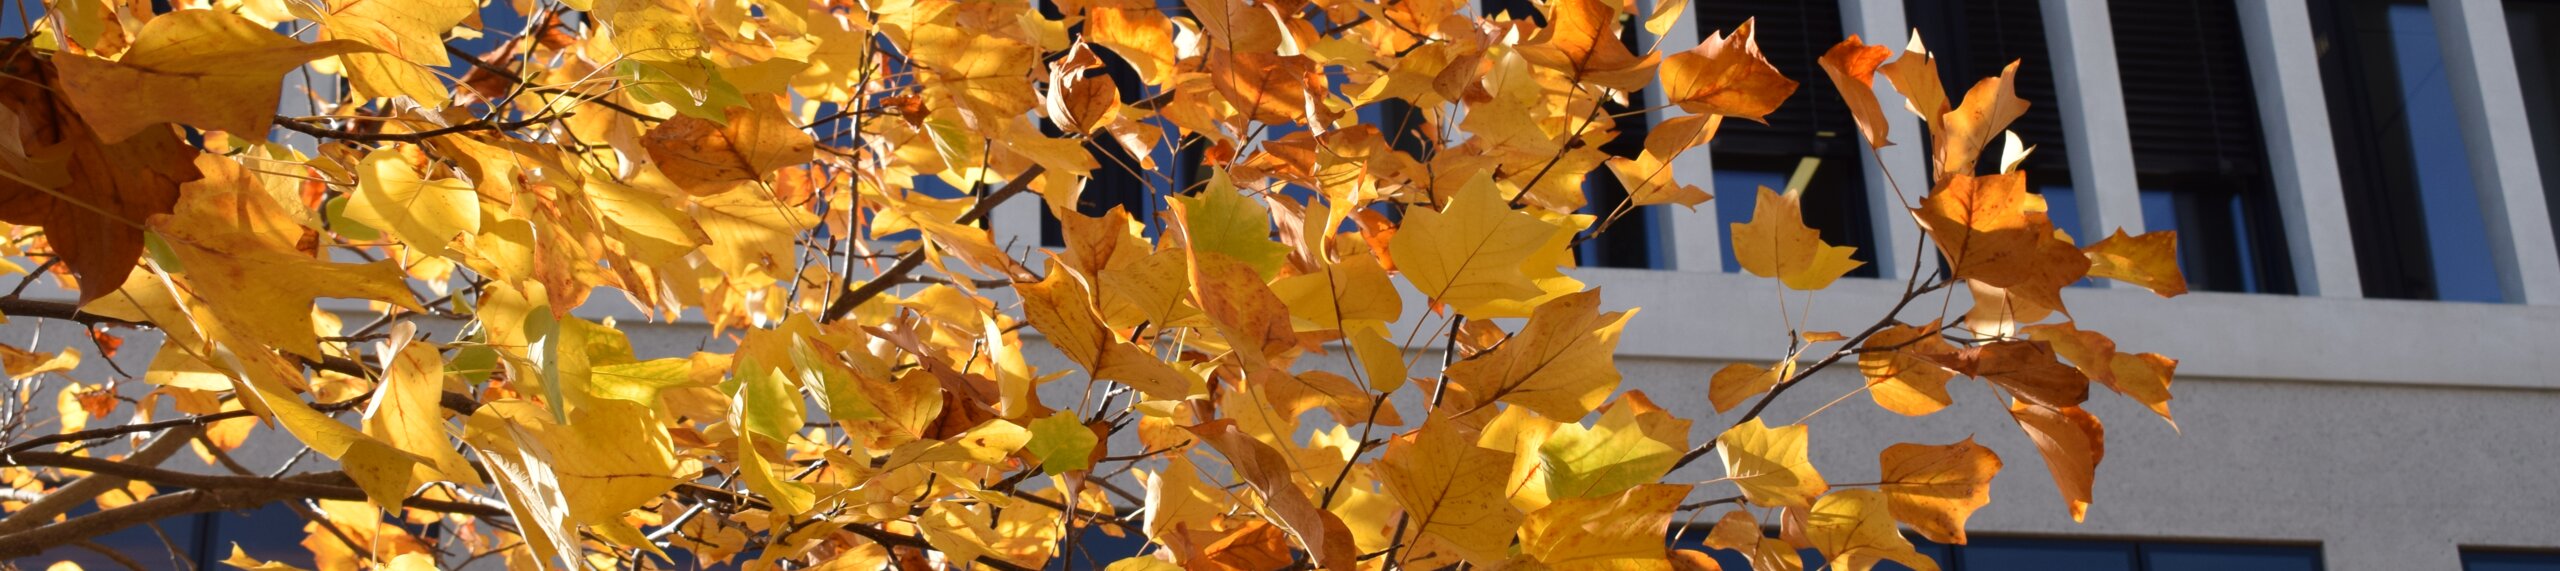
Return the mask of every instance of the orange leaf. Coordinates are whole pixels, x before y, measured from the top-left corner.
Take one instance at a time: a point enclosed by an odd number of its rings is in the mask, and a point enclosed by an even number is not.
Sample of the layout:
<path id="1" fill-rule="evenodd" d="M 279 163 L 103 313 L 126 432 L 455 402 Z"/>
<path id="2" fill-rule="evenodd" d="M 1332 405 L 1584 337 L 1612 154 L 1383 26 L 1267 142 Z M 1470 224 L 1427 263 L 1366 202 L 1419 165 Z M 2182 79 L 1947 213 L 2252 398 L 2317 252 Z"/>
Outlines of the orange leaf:
<path id="1" fill-rule="evenodd" d="M 170 213 L 178 200 L 180 184 L 202 178 L 193 161 L 198 152 L 170 129 L 144 130 L 115 144 L 106 143 L 54 88 L 52 67 L 23 50 L 0 66 L 0 74 L 12 79 L 0 84 L 0 103 L 21 120 L 15 143 L 26 149 L 43 149 L 34 169 L 13 169 L 9 177 L 0 177 L 0 222 L 43 226 L 46 242 L 79 282 L 82 304 L 118 290 L 137 264 L 144 246 L 143 225 L 152 215 Z M 35 169 L 51 171 L 50 176 L 36 174 Z"/>
<path id="2" fill-rule="evenodd" d="M 2081 521 L 2091 500 L 2094 471 L 2104 457 L 2103 425 L 2096 417 L 2075 406 L 2051 407 L 2018 400 L 2011 404 L 2010 413 L 2039 449 L 2075 521 Z"/>
<path id="3" fill-rule="evenodd" d="M 1938 166 L 1934 180 L 1943 181 L 1954 175 L 1969 175 L 1975 173 L 1975 166 L 1984 147 L 2027 110 L 2029 102 L 2015 95 L 2017 62 L 2011 62 L 1998 77 L 1983 79 L 1967 92 L 1962 104 L 1944 115 L 1942 122 L 1931 125 L 1936 143 L 1935 162 Z"/>
<path id="4" fill-rule="evenodd" d="M 810 161 L 815 145 L 811 136 L 794 126 L 778 98 L 755 98 L 749 107 L 731 107 L 725 110 L 726 124 L 689 116 L 677 116 L 650 129 L 642 141 L 648 156 L 666 176 L 692 194 L 702 196 L 717 194 L 740 183 L 759 180 L 782 168 Z"/>
<path id="5" fill-rule="evenodd" d="M 1978 280 L 2046 308 L 2061 309 L 2059 290 L 2087 275 L 2089 258 L 2057 233 L 2043 213 L 2042 200 L 2025 192 L 2026 182 L 2023 171 L 1986 176 L 1954 175 L 1923 198 L 1915 213 L 1946 258 L 1955 277 Z"/>
<path id="6" fill-rule="evenodd" d="M 1661 77 L 1667 100 L 1691 113 L 1726 115 L 1765 123 L 1764 116 L 1773 111 L 1794 92 L 1798 83 L 1787 78 L 1765 59 L 1754 41 L 1754 21 L 1747 20 L 1730 35 L 1721 34 L 1708 38 L 1695 48 L 1669 56 L 1662 64 Z"/>
<path id="7" fill-rule="evenodd" d="M 1880 407 L 1907 416 L 1918 416 L 1933 413 L 1951 404 L 1952 400 L 1944 385 L 1955 374 L 1937 363 L 1933 358 L 1952 353 L 1956 350 L 1936 332 L 1940 329 L 1938 322 L 1933 321 L 1925 326 L 1893 326 L 1871 335 L 1861 348 L 1871 351 L 1860 355 L 1858 364 L 1861 372 L 1869 379 L 1871 396 Z"/>
<path id="8" fill-rule="evenodd" d="M 1340 518 L 1320 507 L 1301 490 L 1293 479 L 1289 461 L 1283 454 L 1237 429 L 1235 421 L 1223 419 L 1189 428 L 1192 433 L 1226 457 L 1238 476 L 1262 496 L 1267 518 L 1296 538 L 1321 567 L 1329 569 L 1354 569 L 1359 549 L 1353 542 L 1351 533 Z"/>
<path id="9" fill-rule="evenodd" d="M 1939 363 L 1966 375 L 1982 378 L 1994 385 L 2009 390 L 2016 398 L 2048 406 L 2075 406 L 2087 400 L 2089 376 L 2059 361 L 2051 343 L 2039 341 L 2002 341 L 1961 349 L 1953 353 L 1935 357 Z"/>
<path id="10" fill-rule="evenodd" d="M 1745 223 L 1732 223 L 1733 252 L 1740 266 L 1753 275 L 1777 278 L 1789 288 L 1800 290 L 1820 290 L 1863 263 L 1851 258 L 1856 249 L 1848 246 L 1833 246 L 1822 240 L 1819 232 L 1802 223 L 1800 203 L 1795 192 L 1783 195 L 1761 186 L 1752 220 Z"/>
<path id="11" fill-rule="evenodd" d="M 1967 542 L 1964 526 L 1972 513 L 1990 502 L 1988 486 L 2004 464 L 1996 454 L 1968 438 L 1957 443 L 1941 446 L 1901 443 L 1886 448 L 1880 455 L 1881 489 L 1895 518 L 1909 524 L 1924 537 L 1936 542 L 1961 545 Z"/>
<path id="12" fill-rule="evenodd" d="M 1888 128 L 1880 104 L 1873 90 L 1874 75 L 1878 67 L 1891 55 L 1889 50 L 1882 46 L 1863 44 L 1858 36 L 1853 34 L 1826 52 L 1819 60 L 1819 64 L 1835 85 L 1871 148 L 1880 148 L 1892 144 L 1887 140 Z"/>
<path id="13" fill-rule="evenodd" d="M 1942 115 L 1949 110 L 1943 84 L 1939 77 L 1936 63 L 1916 30 L 1899 58 L 1880 67 L 1898 92 L 1905 96 L 1907 109 L 1916 114 L 1933 128 L 1939 123 Z"/>
<path id="14" fill-rule="evenodd" d="M 2121 228 L 2113 234 L 2086 249 L 2085 253 L 2092 263 L 2089 275 L 2121 280 L 2141 286 L 2163 297 L 2174 297 L 2188 292 L 2188 287 L 2176 258 L 2176 234 L 2175 230 L 2150 232 L 2137 237 L 2128 237 Z"/>
<path id="15" fill-rule="evenodd" d="M 1605 0 L 1556 0 L 1548 16 L 1549 24 L 1537 40 L 1521 49 L 1520 54 L 1532 63 L 1570 73 L 1575 82 L 1594 84 L 1622 91 L 1638 90 L 1651 81 L 1658 56 L 1653 54 L 1638 58 L 1618 36 L 1621 11 L 1617 3 Z"/>

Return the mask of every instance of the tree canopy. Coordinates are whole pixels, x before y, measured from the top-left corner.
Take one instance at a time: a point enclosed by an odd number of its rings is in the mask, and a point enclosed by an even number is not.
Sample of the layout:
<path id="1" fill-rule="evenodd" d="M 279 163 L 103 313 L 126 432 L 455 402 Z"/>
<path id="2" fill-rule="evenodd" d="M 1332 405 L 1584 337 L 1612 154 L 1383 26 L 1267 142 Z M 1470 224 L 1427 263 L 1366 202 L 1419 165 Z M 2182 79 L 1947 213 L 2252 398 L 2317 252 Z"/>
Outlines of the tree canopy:
<path id="1" fill-rule="evenodd" d="M 2081 243 L 2054 225 L 2019 165 L 2017 64 L 1951 97 L 1917 35 L 1899 52 L 1849 37 L 1819 59 L 1866 145 L 1926 144 L 1929 169 L 1891 190 L 1926 236 L 1889 311 L 1864 324 L 1788 323 L 1782 353 L 1697 374 L 1678 396 L 1621 390 L 1616 347 L 1637 311 L 1577 278 L 1577 248 L 1649 207 L 1693 208 L 1711 198 L 1673 159 L 1703 150 L 1725 120 L 1760 121 L 1802 87 L 1762 57 L 1750 22 L 1668 53 L 1652 39 L 1684 21 L 1685 1 L 1557 0 L 1498 14 L 1450 0 L 1047 0 L 173 0 L 46 0 L 27 34 L 0 43 L 0 269 L 26 280 L 0 302 L 13 331 L 45 319 L 80 323 L 90 335 L 0 350 L 11 384 L 0 439 L 0 559 L 43 556 L 167 517 L 285 503 L 302 515 L 317 568 L 428 569 L 488 558 L 526 569 L 673 567 L 675 560 L 786 569 L 1107 567 L 1111 569 L 1716 569 L 1701 552 L 1668 548 L 1674 532 L 1746 554 L 1758 569 L 1798 569 L 1808 548 L 1836 569 L 1935 568 L 1899 531 L 1957 544 L 2005 460 L 1975 441 L 1894 444 L 1878 453 L 1879 482 L 1832 483 L 1808 460 L 1809 427 L 1760 414 L 1799 386 L 1917 418 L 1957 408 L 1948 385 L 1981 380 L 2005 409 L 1949 412 L 2013 417 L 2043 459 L 2076 521 L 2090 504 L 2104 428 L 2082 405 L 2096 383 L 2167 418 L 2175 359 L 2128 350 L 2071 318 L 2063 290 L 2094 277 L 2172 296 L 2186 291 L 2167 231 Z M 1732 226 L 1732 259 L 1797 304 L 1875 257 L 1805 224 L 1801 189 L 1732 189 L 1754 215 Z M 667 351 L 632 339 L 639 321 L 700 323 L 700 349 Z M 229 453 L 249 438 L 290 438 L 304 448 L 283 466 L 247 466 Z M 1040 234 L 991 224 L 1005 204 L 1054 218 L 1055 247 L 1006 239 Z M 1144 554 L 1098 561 L 1079 541 L 1134 537 Z M 1669 397 L 1742 413 L 1700 423 L 1658 403 Z M 148 363 L 116 363 L 126 337 L 150 340 Z M 1914 113 L 1926 133 L 1888 133 L 1887 113 Z M 1606 145 L 1659 114 L 1638 145 Z M 1586 188 L 1612 182 L 1625 199 L 1595 202 Z M 1666 478 L 1708 460 L 1705 483 Z M 186 450 L 213 471 L 162 465 Z M 288 569 L 235 551 L 235 568 Z M 1879 74 L 1908 107 L 1884 109 Z M 27 294 L 48 279 L 64 297 Z"/>

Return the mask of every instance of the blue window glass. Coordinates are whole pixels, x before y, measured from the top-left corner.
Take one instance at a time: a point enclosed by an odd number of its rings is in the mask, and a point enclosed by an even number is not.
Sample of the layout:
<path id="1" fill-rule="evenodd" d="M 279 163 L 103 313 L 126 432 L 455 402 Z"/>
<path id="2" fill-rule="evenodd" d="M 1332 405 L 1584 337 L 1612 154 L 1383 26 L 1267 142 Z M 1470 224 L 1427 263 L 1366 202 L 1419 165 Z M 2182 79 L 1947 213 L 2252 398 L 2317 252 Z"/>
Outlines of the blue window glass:
<path id="1" fill-rule="evenodd" d="M 1706 147 L 1688 152 L 1711 152 L 1714 204 L 1720 222 L 1748 222 L 1756 203 L 1756 189 L 1762 185 L 1783 192 L 1791 181 L 1802 184 L 1801 206 L 1803 221 L 1829 243 L 1858 248 L 1855 259 L 1875 261 L 1876 218 L 1872 216 L 1868 193 L 1885 191 L 1867 188 L 1864 168 L 1871 160 L 1851 116 L 1817 62 L 1826 50 L 1846 37 L 1840 2 L 1753 1 L 1692 3 L 1699 37 L 1732 32 L 1747 20 L 1755 22 L 1755 40 L 1771 65 L 1787 76 L 1805 82 L 1764 121 L 1726 120 Z M 1869 262 L 1851 271 L 1850 276 L 1871 277 L 1880 275 L 1879 265 Z M 1723 254 L 1725 271 L 1738 272 L 1727 238 Z M 1719 234 L 1730 233 L 1727 224 L 1718 224 Z M 1889 223 L 1908 223 L 1898 216 Z"/>
<path id="2" fill-rule="evenodd" d="M 2235 0 L 2108 0 L 2131 148 L 2146 230 L 2177 230 L 2177 261 L 2192 290 L 2289 294 L 2294 291 L 2289 259 L 2258 111 L 2254 80 L 2246 57 L 2235 57 L 2247 51 Z M 2106 238 L 2114 228 L 2070 228 L 2085 244 Z"/>
<path id="3" fill-rule="evenodd" d="M 1968 545 L 1943 545 L 1912 536 L 1914 550 L 1934 560 L 1946 571 L 2034 571 L 2066 569 L 2076 571 L 2319 571 L 2323 565 L 2318 546 L 2296 546 L 1994 537 L 1974 536 Z M 1679 548 L 1705 551 L 1727 569 L 1752 569 L 1746 555 L 1737 551 L 1706 548 L 1701 544 L 1706 529 L 1693 529 L 1674 544 Z M 1822 568 L 1823 558 L 1813 550 L 1799 551 L 1805 570 Z M 2525 567 L 2521 568 L 2488 568 L 2492 571 L 2554 571 L 2556 567 Z M 1880 562 L 1875 569 L 1901 571 L 1908 568 L 1892 562 Z M 2504 553 L 2490 553 L 2485 557 L 2505 557 Z M 2551 555 L 2538 555 L 2551 562 Z"/>
<path id="4" fill-rule="evenodd" d="M 2418 0 L 2330 0 L 2314 3 L 2321 62 L 2363 287 L 2368 297 L 2497 302 L 2505 298 L 2496 274 L 2466 147 L 2455 108 L 2434 14 Z"/>
<path id="5" fill-rule="evenodd" d="M 2323 566 L 2317 547 L 2146 543 L 2141 546 L 2143 569 L 2170 571 L 2319 571 Z"/>
<path id="6" fill-rule="evenodd" d="M 2552 220 L 2560 221 L 2560 0 L 2509 0 L 2505 3 L 2510 42 L 2515 52 L 2518 73 L 2546 198 L 2546 206 Z M 2554 224 L 2555 238 L 2560 238 L 2560 224 Z"/>
<path id="7" fill-rule="evenodd" d="M 2560 571 L 2560 552 L 2497 551 L 2493 550 L 2464 550 L 2461 555 L 2463 571 Z"/>

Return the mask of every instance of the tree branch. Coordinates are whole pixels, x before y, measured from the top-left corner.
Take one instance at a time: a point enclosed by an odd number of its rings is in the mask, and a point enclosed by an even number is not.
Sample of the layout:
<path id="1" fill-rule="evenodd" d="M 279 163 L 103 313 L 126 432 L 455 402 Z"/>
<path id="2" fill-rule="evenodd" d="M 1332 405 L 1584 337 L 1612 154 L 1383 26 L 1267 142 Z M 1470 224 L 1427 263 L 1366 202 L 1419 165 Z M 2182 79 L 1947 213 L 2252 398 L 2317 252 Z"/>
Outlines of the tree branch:
<path id="1" fill-rule="evenodd" d="M 0 315 L 68 320 L 88 325 L 110 324 L 115 325 L 149 325 L 146 323 L 133 321 L 81 311 L 77 304 L 69 302 L 34 300 L 10 297 L 0 299 Z"/>
<path id="2" fill-rule="evenodd" d="M 847 276 L 846 292 L 827 306 L 819 320 L 823 322 L 841 319 L 863 303 L 883 293 L 889 288 L 905 282 L 907 275 L 921 265 L 925 258 L 924 244 L 917 249 L 901 256 L 890 266 L 858 286 L 851 285 L 851 276 Z M 1005 200 L 1026 190 L 1031 182 L 1045 172 L 1045 168 L 1034 164 L 1012 179 L 1004 186 L 980 200 L 969 210 L 953 221 L 957 224 L 966 225 L 975 223 L 987 217 L 995 207 Z"/>
<path id="3" fill-rule="evenodd" d="M 0 535 L 11 534 L 35 528 L 106 492 L 123 487 L 128 479 L 117 474 L 115 469 L 130 468 L 147 469 L 164 461 L 179 450 L 201 430 L 197 427 L 188 425 L 165 433 L 131 454 L 122 462 L 84 457 L 78 457 L 86 464 L 105 467 L 109 469 L 89 469 L 90 474 L 58 488 L 41 499 L 0 520 Z M 0 460 L 16 464 L 15 446 L 10 454 L 0 454 Z M 68 456 L 54 453 L 28 453 L 50 456 Z"/>

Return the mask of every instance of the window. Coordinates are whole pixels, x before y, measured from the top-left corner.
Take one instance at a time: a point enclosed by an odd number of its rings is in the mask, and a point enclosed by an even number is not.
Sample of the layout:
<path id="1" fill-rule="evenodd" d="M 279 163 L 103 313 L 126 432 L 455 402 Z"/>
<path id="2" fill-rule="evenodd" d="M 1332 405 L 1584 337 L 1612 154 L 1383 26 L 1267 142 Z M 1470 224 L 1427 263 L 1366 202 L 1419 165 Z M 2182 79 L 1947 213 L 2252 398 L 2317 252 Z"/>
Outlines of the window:
<path id="1" fill-rule="evenodd" d="M 1576 254 L 1581 265 L 1597 267 L 1640 268 L 1663 268 L 1667 265 L 1657 241 L 1657 218 L 1668 204 L 1635 208 L 1606 230 L 1583 243 Z M 1634 114 L 1648 98 L 1643 89 L 1628 94 L 1627 100 L 1634 103 L 1622 105 L 1613 101 L 1602 102 L 1603 112 L 1617 117 L 1618 136 L 1600 146 L 1601 151 L 1613 157 L 1635 158 L 1640 155 L 1650 126 L 1642 114 Z M 1583 180 L 1587 202 L 1584 212 L 1604 221 L 1627 197 L 1628 190 L 1606 165 L 1592 168 Z M 1632 50 L 1643 50 L 1638 43 L 1640 30 L 1633 19 L 1622 21 L 1621 37 Z M 1594 221 L 1594 230 L 1600 222 Z"/>
<path id="2" fill-rule="evenodd" d="M 2462 571 L 2560 571 L 2560 552 L 2543 552 L 2464 549 L 2461 554 Z"/>
<path id="3" fill-rule="evenodd" d="M 2111 0 L 2109 10 L 2146 228 L 2151 231 L 2178 230 L 2178 263 L 2194 290 L 2291 293 L 2293 286 L 2247 61 L 2236 9 L 2232 0 Z M 2093 243 L 2113 230 L 2072 228 L 2084 243 Z"/>
<path id="4" fill-rule="evenodd" d="M 2418 0 L 2329 0 L 2312 3 L 2317 45 L 2363 288 L 2368 297 L 2496 302 L 2505 299 L 2496 273 L 2445 66 L 2433 14 Z"/>
<path id="5" fill-rule="evenodd" d="M 2505 8 L 2527 112 L 2527 119 L 2533 138 L 2551 219 L 2560 222 L 2560 36 L 2560 1 L 2552 0 L 2508 0 Z M 2555 238 L 2560 238 L 2560 223 L 2554 223 Z"/>
<path id="6" fill-rule="evenodd" d="M 1816 63 L 1822 53 L 1846 37 L 1837 0 L 1764 0 L 1747 2 L 1693 2 L 1699 38 L 1732 31 L 1746 20 L 1755 18 L 1756 39 L 1767 60 L 1784 75 L 1800 82 L 1799 89 L 1762 123 L 1740 120 L 1725 121 L 1710 144 L 1718 231 L 1730 245 L 1730 223 L 1747 222 L 1752 217 L 1758 186 L 1782 191 L 1793 185 L 1801 186 L 1804 223 L 1820 232 L 1826 242 L 1859 248 L 1859 258 L 1872 262 L 1876 246 L 1875 229 L 1868 205 L 1864 166 L 1870 160 L 1852 117 Z M 1850 276 L 1871 277 L 1879 275 L 1879 265 L 1869 262 L 1850 272 Z M 1740 272 L 1738 262 L 1727 254 L 1722 270 Z"/>
<path id="7" fill-rule="evenodd" d="M 2318 546 L 2299 546 L 1989 537 L 1974 536 L 1968 545 L 1943 545 L 1913 537 L 1914 550 L 1937 561 L 1944 571 L 2016 571 L 2062 569 L 2081 571 L 2319 571 L 2323 565 Z M 1708 549 L 1699 544 L 1703 529 L 1684 537 L 1681 548 L 1706 550 L 1720 565 L 1730 569 L 1751 569 L 1745 555 L 1737 551 Z M 1800 551 L 1805 570 L 1822 567 L 1821 555 L 1812 550 Z M 1909 568 L 1889 561 L 1874 566 L 1877 570 L 1905 571 Z M 2489 571 L 2524 571 L 2500 568 Z M 2524 568 L 2539 571 L 2546 568 Z"/>

